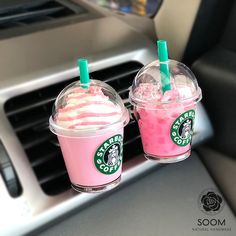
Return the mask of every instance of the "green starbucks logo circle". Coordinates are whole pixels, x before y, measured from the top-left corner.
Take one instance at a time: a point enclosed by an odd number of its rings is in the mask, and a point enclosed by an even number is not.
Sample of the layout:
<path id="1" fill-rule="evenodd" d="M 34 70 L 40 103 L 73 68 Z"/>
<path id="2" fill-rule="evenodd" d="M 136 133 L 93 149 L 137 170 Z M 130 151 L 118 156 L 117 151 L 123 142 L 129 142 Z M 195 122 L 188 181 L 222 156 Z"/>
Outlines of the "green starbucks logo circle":
<path id="1" fill-rule="evenodd" d="M 96 167 L 98 171 L 102 173 L 107 175 L 115 173 L 119 168 L 121 166 L 123 153 L 123 147 L 122 142 L 123 144 L 123 139 L 122 135 L 118 134 L 113 136 L 108 139 L 101 145 L 100 145 L 95 154 L 94 161 Z"/>
<path id="2" fill-rule="evenodd" d="M 193 126 L 195 115 L 195 111 L 193 110 L 188 110 L 180 115 L 173 123 L 171 127 L 170 133 L 172 141 L 177 145 L 180 146 L 186 146 L 191 143 L 193 132 Z"/>

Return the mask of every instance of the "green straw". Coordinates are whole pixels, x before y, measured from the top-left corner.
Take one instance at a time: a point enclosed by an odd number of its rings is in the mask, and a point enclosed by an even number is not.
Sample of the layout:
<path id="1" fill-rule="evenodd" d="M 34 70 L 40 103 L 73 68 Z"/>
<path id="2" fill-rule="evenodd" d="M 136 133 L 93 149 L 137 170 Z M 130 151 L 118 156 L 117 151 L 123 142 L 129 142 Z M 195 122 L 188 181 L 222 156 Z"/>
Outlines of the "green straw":
<path id="1" fill-rule="evenodd" d="M 168 60 L 168 53 L 167 42 L 164 40 L 159 40 L 157 41 L 158 55 L 160 63 L 161 82 L 162 86 L 162 92 L 164 93 L 166 91 L 171 89 L 170 82 L 170 74 Z"/>
<path id="2" fill-rule="evenodd" d="M 88 61 L 86 59 L 82 58 L 77 61 L 80 72 L 80 81 L 82 85 L 81 87 L 84 88 L 88 88 L 90 83 L 89 73 L 88 70 Z"/>

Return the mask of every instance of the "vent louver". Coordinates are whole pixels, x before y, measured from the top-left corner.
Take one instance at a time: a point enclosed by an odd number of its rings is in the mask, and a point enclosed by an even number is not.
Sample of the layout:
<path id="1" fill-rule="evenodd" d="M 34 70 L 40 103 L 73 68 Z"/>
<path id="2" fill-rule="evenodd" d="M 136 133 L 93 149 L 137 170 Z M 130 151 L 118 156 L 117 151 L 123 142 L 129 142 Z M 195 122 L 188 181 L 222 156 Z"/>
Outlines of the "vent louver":
<path id="1" fill-rule="evenodd" d="M 68 0 L 46 0 L 30 1 L 10 1 L 6 3 L 0 3 L 0 30 L 23 27 L 25 26 L 47 21 L 52 21 L 61 18 L 74 15 L 79 14 L 86 12 L 85 10 L 78 5 Z"/>
<path id="2" fill-rule="evenodd" d="M 55 195 L 64 191 L 70 187 L 70 184 L 61 153 L 60 148 L 56 145 L 57 141 L 55 136 L 48 130 L 48 120 L 52 110 L 52 106 L 57 95 L 65 86 L 74 81 L 78 80 L 78 78 L 74 78 L 69 80 L 19 96 L 12 98 L 5 103 L 5 111 L 9 120 L 13 127 L 23 147 L 40 184 L 44 192 L 50 195 Z M 128 88 L 131 84 L 137 72 L 143 66 L 139 63 L 135 62 L 129 62 L 117 66 L 91 73 L 91 77 L 94 79 L 99 79 L 105 81 L 118 91 L 128 109 L 132 106 L 127 102 L 128 95 Z M 142 152 L 142 147 L 137 124 L 134 120 L 131 120 L 129 124 L 125 127 L 124 148 L 124 162 Z"/>

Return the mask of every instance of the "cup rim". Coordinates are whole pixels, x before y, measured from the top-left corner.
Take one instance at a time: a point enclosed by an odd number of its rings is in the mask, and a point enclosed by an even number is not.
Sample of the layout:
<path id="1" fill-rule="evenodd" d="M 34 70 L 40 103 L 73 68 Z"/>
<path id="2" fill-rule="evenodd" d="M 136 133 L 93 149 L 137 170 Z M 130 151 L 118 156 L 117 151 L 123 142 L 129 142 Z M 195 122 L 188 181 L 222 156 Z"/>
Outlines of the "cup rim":
<path id="1" fill-rule="evenodd" d="M 55 116 L 56 112 L 54 113 L 55 108 L 55 104 L 58 104 L 58 101 L 68 94 L 73 86 L 79 86 L 81 85 L 80 81 L 76 81 L 66 86 L 59 94 L 56 99 L 54 103 L 53 110 L 52 114 L 49 119 L 49 128 L 51 132 L 57 135 L 64 136 L 69 136 L 69 137 L 73 136 L 77 137 L 93 136 L 95 132 L 99 135 L 108 132 L 109 130 L 113 130 L 122 127 L 126 126 L 128 124 L 130 117 L 129 113 L 122 100 L 118 93 L 108 84 L 103 81 L 91 79 L 90 84 L 91 86 L 95 86 L 103 88 L 111 93 L 114 97 L 117 103 L 117 105 L 119 105 L 121 109 L 120 114 L 120 116 L 118 120 L 110 124 L 108 124 L 98 128 L 76 129 L 61 126 L 57 124 Z"/>
<path id="2" fill-rule="evenodd" d="M 164 101 L 153 101 L 142 99 L 136 97 L 134 92 L 133 87 L 137 82 L 137 80 L 141 74 L 142 75 L 148 67 L 155 67 L 156 65 L 162 63 L 158 60 L 152 61 L 152 62 L 142 67 L 136 75 L 134 80 L 132 84 L 129 88 L 129 100 L 131 104 L 140 107 L 145 107 L 148 105 L 154 106 L 157 105 L 161 105 L 176 104 L 186 102 L 192 102 L 196 104 L 198 102 L 202 99 L 202 91 L 198 84 L 197 80 L 194 74 L 186 65 L 181 62 L 175 60 L 169 59 L 168 61 L 169 65 L 172 65 L 173 67 L 178 65 L 185 69 L 189 74 L 189 79 L 191 79 L 195 85 L 195 89 L 194 94 L 189 97 L 184 98 L 180 98 L 180 97 L 174 100 Z M 162 109 L 160 108 L 151 108 L 154 109 Z"/>
<path id="3" fill-rule="evenodd" d="M 50 116 L 49 121 L 49 128 L 51 132 L 58 136 L 71 137 L 82 137 L 91 136 L 101 135 L 105 133 L 115 129 L 119 129 L 124 127 L 129 123 L 130 117 L 127 108 L 125 108 L 122 115 L 120 120 L 111 124 L 105 125 L 101 127 L 96 129 L 92 128 L 86 129 L 72 129 L 65 127 L 64 127 L 57 125 L 52 116 Z M 96 131 L 96 135 L 95 134 Z"/>
<path id="4" fill-rule="evenodd" d="M 162 108 L 157 107 L 147 108 L 147 105 L 154 105 L 152 106 L 162 105 L 179 104 L 185 102 L 191 102 L 195 104 L 197 104 L 202 98 L 202 92 L 200 87 L 198 87 L 197 94 L 194 96 L 182 99 L 177 99 L 173 101 L 174 100 L 167 101 L 161 102 L 163 101 L 157 102 L 146 101 L 136 98 L 135 99 L 135 95 L 134 97 L 132 91 L 130 88 L 129 96 L 129 100 L 131 104 L 138 107 L 147 109 L 152 110 L 159 110 L 166 109 L 162 107 Z"/>

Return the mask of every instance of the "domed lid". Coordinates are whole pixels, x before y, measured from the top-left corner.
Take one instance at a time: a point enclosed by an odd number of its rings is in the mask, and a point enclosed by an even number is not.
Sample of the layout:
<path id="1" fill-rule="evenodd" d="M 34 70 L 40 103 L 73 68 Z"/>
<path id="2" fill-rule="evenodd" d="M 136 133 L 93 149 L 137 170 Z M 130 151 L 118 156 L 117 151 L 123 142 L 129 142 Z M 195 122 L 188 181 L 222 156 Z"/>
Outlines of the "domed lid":
<path id="1" fill-rule="evenodd" d="M 129 114 L 120 97 L 111 86 L 101 81 L 95 80 L 91 80 L 90 84 L 88 88 L 84 88 L 80 81 L 68 85 L 58 96 L 53 107 L 53 111 L 50 120 L 50 130 L 58 135 L 72 136 L 87 135 L 94 135 L 103 133 L 108 129 L 114 128 L 118 125 L 123 126 L 127 124 L 129 120 Z"/>
<path id="2" fill-rule="evenodd" d="M 179 103 L 187 101 L 197 103 L 201 98 L 201 90 L 193 73 L 187 66 L 182 63 L 172 60 L 168 60 L 165 62 L 161 62 L 157 60 L 145 66 L 140 70 L 136 76 L 130 89 L 130 97 L 131 103 L 140 106 L 147 107 L 147 103 L 149 108 L 161 108 L 161 104 L 166 104 Z M 163 66 L 168 68 L 168 75 L 166 75 L 165 70 L 163 70 Z M 166 80 L 165 77 L 168 76 L 168 80 Z"/>
<path id="3" fill-rule="evenodd" d="M 126 125 L 129 120 L 129 115 L 127 110 L 124 105 L 122 100 L 116 91 L 110 86 L 104 82 L 97 80 L 90 80 L 89 77 L 87 64 L 87 60 L 81 59 L 83 60 L 79 60 L 80 72 L 80 80 L 69 85 L 61 91 L 56 100 L 53 107 L 52 115 L 49 120 L 50 126 L 50 130 L 57 135 L 66 136 L 95 136 L 107 132 L 112 129 L 117 129 Z"/>

